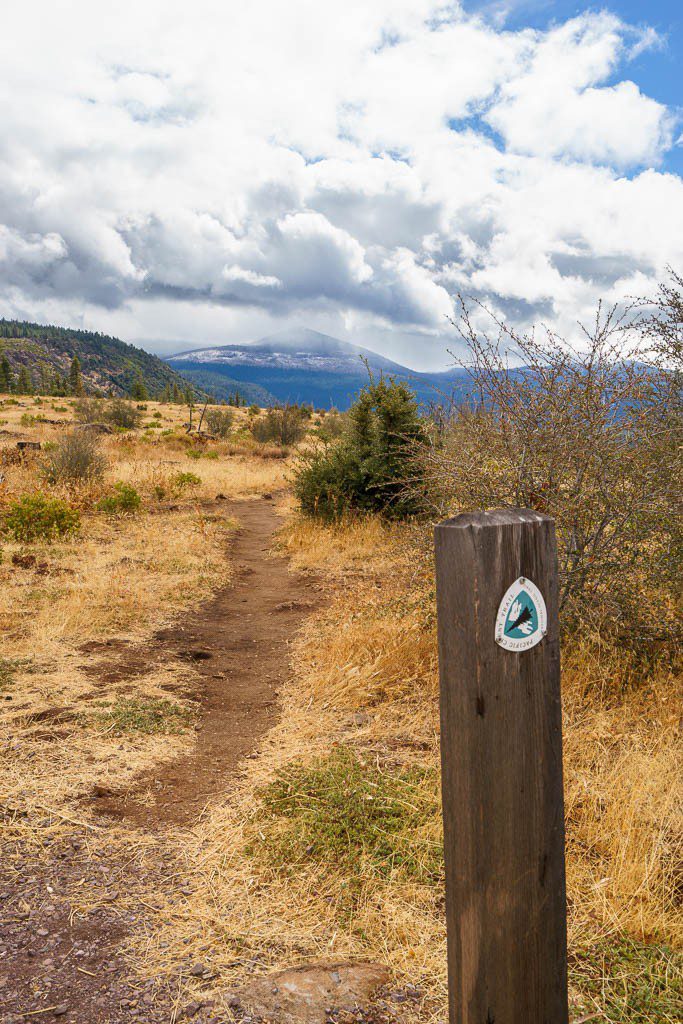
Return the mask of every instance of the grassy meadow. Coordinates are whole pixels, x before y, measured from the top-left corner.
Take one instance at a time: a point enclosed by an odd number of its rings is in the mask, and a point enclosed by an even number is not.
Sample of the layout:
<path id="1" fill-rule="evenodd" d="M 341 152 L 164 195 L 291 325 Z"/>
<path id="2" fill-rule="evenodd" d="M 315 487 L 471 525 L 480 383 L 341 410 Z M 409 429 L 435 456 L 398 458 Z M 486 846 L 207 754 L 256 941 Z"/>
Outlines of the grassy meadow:
<path id="1" fill-rule="evenodd" d="M 186 433 L 187 407 L 145 401 L 140 424 L 103 435 L 97 445 L 104 466 L 98 478 L 79 483 L 46 478 L 45 465 L 64 436 L 75 430 L 76 400 L 5 396 L 0 397 L 0 518 L 23 496 L 41 494 L 64 501 L 81 519 L 77 532 L 48 540 L 20 540 L 5 529 L 0 566 L 0 779 L 5 857 L 47 856 L 47 838 L 83 837 L 92 856 L 130 857 L 143 869 L 165 857 L 188 894 L 176 901 L 156 889 L 120 895 L 121 912 L 142 906 L 146 924 L 126 936 L 126 952 L 132 973 L 172 978 L 179 959 L 211 960 L 218 979 L 207 992 L 229 1014 L 228 991 L 252 973 L 313 961 L 355 957 L 388 963 L 397 981 L 421 986 L 424 1020 L 446 1019 L 445 931 L 439 783 L 439 731 L 435 601 L 429 527 L 412 519 L 393 522 L 373 514 L 318 518 L 301 515 L 289 487 L 299 457 L 293 448 L 255 440 L 246 410 L 236 410 L 228 436 L 206 440 Z M 678 663 L 666 657 L 638 669 L 631 652 L 594 629 L 563 645 L 563 687 L 571 1001 L 574 1020 L 642 1024 L 679 1021 L 683 1010 L 682 967 L 681 682 Z M 131 683 L 102 679 L 108 645 L 144 643 L 231 580 L 229 540 L 237 525 L 222 503 L 274 494 L 281 517 L 278 545 L 296 571 L 312 574 L 324 593 L 323 609 L 308 616 L 291 645 L 291 664 L 278 723 L 220 796 L 209 802 L 191 826 L 153 834 L 97 819 L 84 799 L 94 786 L 121 786 L 141 771 L 170 761 L 195 743 L 196 709 L 184 695 L 192 665 L 150 666 Z M 69 894 L 75 915 L 97 905 L 101 895 L 85 886 Z M 128 508 L 105 504 L 125 486 L 135 490 L 140 503 Z M 305 458 L 322 423 L 316 414 L 301 445 Z M 200 982 L 184 976 L 177 1002 L 190 997 Z M 41 448 L 17 455 L 16 441 L 41 442 Z"/>

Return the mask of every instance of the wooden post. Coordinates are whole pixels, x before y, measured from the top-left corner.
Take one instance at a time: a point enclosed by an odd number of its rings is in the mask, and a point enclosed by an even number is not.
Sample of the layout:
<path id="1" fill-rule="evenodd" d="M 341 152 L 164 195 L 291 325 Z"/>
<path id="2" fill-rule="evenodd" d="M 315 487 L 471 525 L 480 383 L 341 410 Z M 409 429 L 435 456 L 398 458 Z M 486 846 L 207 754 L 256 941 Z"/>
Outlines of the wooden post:
<path id="1" fill-rule="evenodd" d="M 450 1024 L 567 1024 L 566 916 L 557 573 L 554 522 L 548 517 L 524 508 L 460 515 L 435 527 L 441 702 L 441 735 L 446 874 Z"/>

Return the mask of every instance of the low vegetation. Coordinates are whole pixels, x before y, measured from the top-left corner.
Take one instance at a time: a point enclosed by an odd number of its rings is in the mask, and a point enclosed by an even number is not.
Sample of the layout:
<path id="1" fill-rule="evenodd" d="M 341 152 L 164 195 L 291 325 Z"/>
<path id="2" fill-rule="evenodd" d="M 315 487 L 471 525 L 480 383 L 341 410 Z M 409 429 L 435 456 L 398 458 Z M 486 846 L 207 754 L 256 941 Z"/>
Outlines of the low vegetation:
<path id="1" fill-rule="evenodd" d="M 329 520 L 338 519 L 351 512 L 379 512 L 399 519 L 424 510 L 424 499 L 414 479 L 417 467 L 414 452 L 426 434 L 414 396 L 405 385 L 392 379 L 382 378 L 367 385 L 348 414 L 346 430 L 337 432 L 337 440 L 303 452 L 295 480 L 295 492 L 303 512 Z"/>
<path id="2" fill-rule="evenodd" d="M 109 424 L 122 430 L 133 430 L 141 425 L 143 410 L 130 401 L 119 397 L 112 399 L 81 397 L 76 404 L 76 416 L 79 421 L 85 424 Z"/>
<path id="3" fill-rule="evenodd" d="M 252 974 L 314 960 L 379 959 L 424 994 L 424 1019 L 446 1019 L 445 940 L 439 782 L 439 709 L 431 527 L 434 519 L 471 507 L 523 503 L 552 515 L 558 523 L 563 579 L 563 703 L 572 1018 L 620 1024 L 671 1024 L 681 1018 L 680 867 L 683 843 L 678 792 L 681 775 L 679 634 L 680 524 L 676 514 L 680 402 L 672 344 L 673 297 L 665 291 L 658 314 L 667 328 L 641 327 L 650 350 L 632 367 L 613 358 L 624 325 L 600 319 L 588 362 L 578 364 L 556 338 L 524 344 L 529 372 L 508 371 L 465 313 L 460 326 L 472 346 L 473 403 L 468 408 L 427 416 L 404 386 L 388 379 L 371 380 L 350 414 L 208 408 L 201 434 L 188 430 L 185 407 L 145 399 L 145 422 L 120 430 L 100 415 L 110 400 L 94 400 L 93 413 L 67 399 L 56 423 L 20 423 L 33 404 L 4 400 L 0 505 L 3 549 L 0 619 L 8 647 L 0 662 L 0 776 L 11 812 L 11 839 L 44 854 L 46 833 L 70 841 L 88 828 L 88 855 L 166 862 L 183 889 L 167 898 L 149 873 L 149 891 L 121 908 L 146 920 L 125 947 L 132 971 L 169 977 L 178 990 L 178 1005 L 200 991 L 182 966 L 210 960 L 217 980 L 201 979 L 201 998 L 220 999 Z M 260 748 L 182 834 L 102 828 L 89 800 L 94 786 L 122 790 L 194 746 L 197 708 L 187 696 L 195 668 L 181 657 L 163 666 L 146 655 L 156 636 L 227 583 L 232 571 L 226 542 L 235 526 L 222 499 L 276 494 L 283 514 L 280 543 L 298 572 L 312 573 L 325 598 L 291 643 L 291 673 L 278 696 L 282 714 Z M 79 477 L 43 471 L 78 434 L 73 416 L 113 428 L 96 436 L 103 472 Z M 75 914 L 86 913 L 100 897 L 85 884 L 72 897 Z M 44 451 L 16 456 L 12 436 L 40 440 Z M 110 670 L 117 651 L 135 668 L 124 681 Z M 288 503 L 281 492 L 292 477 L 296 496 Z"/>
<path id="4" fill-rule="evenodd" d="M 106 459 L 101 450 L 99 436 L 88 430 L 75 430 L 66 435 L 51 447 L 49 454 L 42 466 L 42 472 L 45 479 L 49 484 L 91 484 L 102 479 L 107 467 Z"/>
<path id="5" fill-rule="evenodd" d="M 117 736 L 125 734 L 138 733 L 149 735 L 172 735 L 185 731 L 192 722 L 192 711 L 188 708 L 165 699 L 164 698 L 121 698 L 105 709 L 96 711 L 92 717 L 97 726 L 101 731 Z"/>
<path id="6" fill-rule="evenodd" d="M 119 480 L 114 486 L 112 493 L 100 499 L 97 505 L 99 510 L 110 515 L 123 514 L 133 514 L 140 510 L 141 504 L 141 497 L 134 487 Z"/>
<path id="7" fill-rule="evenodd" d="M 286 447 L 292 446 L 302 440 L 306 432 L 305 422 L 300 409 L 295 406 L 286 405 L 281 407 L 274 407 L 267 410 L 264 416 L 252 418 L 251 431 L 255 439 L 260 443 L 274 443 Z"/>
<path id="8" fill-rule="evenodd" d="M 39 493 L 24 495 L 16 501 L 10 503 L 4 515 L 4 529 L 7 535 L 19 543 L 27 544 L 39 541 L 50 543 L 56 540 L 71 537 L 80 530 L 80 517 L 78 511 L 62 500 Z"/>
<path id="9" fill-rule="evenodd" d="M 254 820 L 256 836 L 252 850 L 273 869 L 288 875 L 307 873 L 323 882 L 333 863 L 346 879 L 340 898 L 350 913 L 371 879 L 408 878 L 422 883 L 443 884 L 443 852 L 434 827 L 439 815 L 439 790 L 433 770 L 420 767 L 407 767 L 392 771 L 364 761 L 350 748 L 343 746 L 308 765 L 293 762 L 278 771 L 276 778 L 260 794 L 262 808 Z"/>

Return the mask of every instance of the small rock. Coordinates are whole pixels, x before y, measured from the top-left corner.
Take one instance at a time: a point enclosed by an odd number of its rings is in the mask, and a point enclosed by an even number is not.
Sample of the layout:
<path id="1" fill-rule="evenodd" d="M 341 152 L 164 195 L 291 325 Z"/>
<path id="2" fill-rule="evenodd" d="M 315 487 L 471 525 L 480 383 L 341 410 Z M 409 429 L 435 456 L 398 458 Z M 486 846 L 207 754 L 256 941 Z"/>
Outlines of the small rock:
<path id="1" fill-rule="evenodd" d="M 47 929 L 43 928 L 38 928 L 36 934 L 41 937 L 45 937 L 49 935 L 49 931 Z"/>
<path id="2" fill-rule="evenodd" d="M 54 1007 L 53 1012 L 54 1016 L 63 1016 L 68 1012 L 68 1008 L 67 1004 L 60 1004 Z"/>
<path id="3" fill-rule="evenodd" d="M 92 796 L 95 798 L 103 798 L 110 797 L 114 795 L 114 790 L 106 785 L 98 784 L 94 784 L 92 791 Z"/>
<path id="4" fill-rule="evenodd" d="M 204 975 L 207 971 L 206 966 L 200 962 L 196 962 L 191 968 L 189 972 L 191 976 L 196 977 L 200 977 Z"/>
<path id="5" fill-rule="evenodd" d="M 201 1009 L 203 1004 L 197 1001 L 193 1001 L 186 1005 L 182 1011 L 181 1014 L 183 1017 L 188 1018 L 192 1017 Z"/>

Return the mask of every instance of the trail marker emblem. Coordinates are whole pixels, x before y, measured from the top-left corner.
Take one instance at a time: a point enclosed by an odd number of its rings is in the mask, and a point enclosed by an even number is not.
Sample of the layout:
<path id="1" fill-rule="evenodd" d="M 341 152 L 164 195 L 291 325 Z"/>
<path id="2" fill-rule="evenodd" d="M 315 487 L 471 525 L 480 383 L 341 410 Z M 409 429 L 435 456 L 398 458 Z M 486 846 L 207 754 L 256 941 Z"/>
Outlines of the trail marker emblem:
<path id="1" fill-rule="evenodd" d="M 507 590 L 500 604 L 495 625 L 495 641 L 504 649 L 517 652 L 525 651 L 533 647 L 541 641 L 547 632 L 547 612 L 544 599 L 539 589 L 528 579 L 520 577 Z"/>

